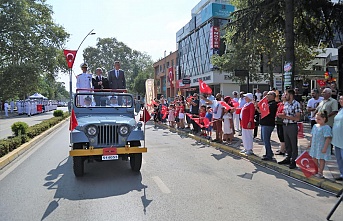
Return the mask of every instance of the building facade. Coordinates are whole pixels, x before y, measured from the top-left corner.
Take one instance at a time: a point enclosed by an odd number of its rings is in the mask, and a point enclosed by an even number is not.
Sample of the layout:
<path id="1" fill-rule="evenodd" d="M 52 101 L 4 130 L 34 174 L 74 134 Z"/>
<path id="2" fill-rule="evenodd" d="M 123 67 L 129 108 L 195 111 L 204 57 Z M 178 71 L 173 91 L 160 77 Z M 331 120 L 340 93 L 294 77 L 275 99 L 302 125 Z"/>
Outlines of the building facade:
<path id="1" fill-rule="evenodd" d="M 177 64 L 177 56 L 178 52 L 176 50 L 175 52 L 171 52 L 167 56 L 165 51 L 164 57 L 153 64 L 154 70 L 155 89 L 155 93 L 159 99 L 161 94 L 168 98 L 173 97 L 178 93 L 178 88 L 176 72 Z"/>

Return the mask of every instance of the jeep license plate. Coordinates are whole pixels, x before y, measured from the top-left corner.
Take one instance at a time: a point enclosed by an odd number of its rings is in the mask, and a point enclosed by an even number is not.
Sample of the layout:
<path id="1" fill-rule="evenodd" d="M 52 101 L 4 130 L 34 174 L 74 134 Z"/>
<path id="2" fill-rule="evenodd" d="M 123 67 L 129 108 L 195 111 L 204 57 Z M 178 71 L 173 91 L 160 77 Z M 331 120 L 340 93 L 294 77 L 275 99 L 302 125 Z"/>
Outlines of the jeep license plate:
<path id="1" fill-rule="evenodd" d="M 102 156 L 102 160 L 117 160 L 118 159 L 118 155 L 104 155 L 106 156 Z"/>

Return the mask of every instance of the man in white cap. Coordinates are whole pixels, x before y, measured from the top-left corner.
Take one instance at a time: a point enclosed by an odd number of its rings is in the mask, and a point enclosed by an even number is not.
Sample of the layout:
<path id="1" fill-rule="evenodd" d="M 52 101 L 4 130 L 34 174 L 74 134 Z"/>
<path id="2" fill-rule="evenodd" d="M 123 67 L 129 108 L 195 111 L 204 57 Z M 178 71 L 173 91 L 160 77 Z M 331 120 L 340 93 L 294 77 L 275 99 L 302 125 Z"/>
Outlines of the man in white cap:
<path id="1" fill-rule="evenodd" d="M 253 132 L 255 125 L 254 121 L 255 107 L 253 103 L 252 104 L 253 99 L 253 95 L 252 93 L 248 93 L 243 95 L 246 102 L 242 108 L 240 115 L 242 131 L 242 140 L 244 148 L 245 149 L 241 151 L 241 153 L 245 153 L 247 155 L 252 155 L 253 153 L 252 148 L 253 150 Z"/>
<path id="2" fill-rule="evenodd" d="M 92 107 L 92 98 L 88 96 L 87 95 L 84 99 L 84 102 L 83 107 Z"/>
<path id="3" fill-rule="evenodd" d="M 87 63 L 82 63 L 80 67 L 81 67 L 82 71 L 82 73 L 77 76 L 76 88 L 78 89 L 77 92 L 89 92 L 92 87 L 92 75 L 88 73 L 87 72 L 88 67 Z M 84 96 L 79 96 L 79 103 L 82 107 L 84 104 Z M 81 89 L 83 90 L 80 90 Z"/>
<path id="4" fill-rule="evenodd" d="M 113 107 L 118 107 L 119 106 L 117 96 L 112 96 L 110 99 L 110 106 Z"/>

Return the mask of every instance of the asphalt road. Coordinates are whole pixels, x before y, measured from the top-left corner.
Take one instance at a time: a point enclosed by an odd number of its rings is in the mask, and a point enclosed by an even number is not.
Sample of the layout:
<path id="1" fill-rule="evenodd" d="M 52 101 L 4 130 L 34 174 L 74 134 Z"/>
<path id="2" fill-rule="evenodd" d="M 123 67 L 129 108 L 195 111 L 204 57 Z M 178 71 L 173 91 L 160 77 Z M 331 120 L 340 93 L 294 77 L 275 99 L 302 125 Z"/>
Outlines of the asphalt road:
<path id="1" fill-rule="evenodd" d="M 47 112 L 31 116 L 31 117 L 26 116 L 28 115 L 18 115 L 14 117 L 0 119 L 0 139 L 3 139 L 13 135 L 13 133 L 11 129 L 12 124 L 19 121 L 24 122 L 25 122 L 30 126 L 37 124 L 44 120 L 49 119 L 53 117 L 53 111 L 48 111 L 50 112 Z M 68 110 L 67 107 L 59 107 L 56 109 L 66 111 Z"/>
<path id="2" fill-rule="evenodd" d="M 253 164 L 246 160 L 232 156 L 208 146 L 196 142 L 190 138 L 182 137 L 165 129 L 154 129 L 152 125 L 147 126 L 146 136 L 147 140 L 148 153 L 143 154 L 143 164 L 141 173 L 132 173 L 128 161 L 121 160 L 86 164 L 84 177 L 76 179 L 72 171 L 72 159 L 68 157 L 69 141 L 68 122 L 62 127 L 46 137 L 25 155 L 19 158 L 0 172 L 0 208 L 2 221 L 13 220 L 119 220 L 207 220 L 274 220 L 324 220 L 337 200 L 333 195 L 316 188 Z M 343 203 L 332 216 L 332 220 L 341 220 L 343 216 Z"/>

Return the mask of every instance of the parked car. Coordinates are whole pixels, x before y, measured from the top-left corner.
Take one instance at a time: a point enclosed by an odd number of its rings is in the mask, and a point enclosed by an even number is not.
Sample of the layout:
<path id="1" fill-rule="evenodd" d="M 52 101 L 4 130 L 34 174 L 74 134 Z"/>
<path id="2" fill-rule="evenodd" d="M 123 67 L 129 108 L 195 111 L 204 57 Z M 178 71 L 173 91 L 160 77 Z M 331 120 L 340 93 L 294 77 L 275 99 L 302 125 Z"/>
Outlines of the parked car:
<path id="1" fill-rule="evenodd" d="M 71 149 L 70 154 L 73 158 L 73 168 L 75 176 L 79 177 L 84 175 L 84 166 L 85 162 L 115 160 L 119 159 L 130 160 L 130 166 L 133 171 L 140 171 L 142 160 L 142 153 L 147 152 L 147 148 L 141 146 L 141 141 L 144 140 L 144 133 L 142 129 L 142 122 L 136 122 L 134 108 L 133 95 L 126 93 L 120 93 L 116 91 L 98 92 L 93 91 L 89 92 L 79 92 L 74 95 L 73 110 L 77 124 L 76 128 L 71 128 L 70 137 Z M 76 122 L 71 122 L 71 125 L 76 125 Z M 72 115 L 71 120 L 74 120 Z"/>

